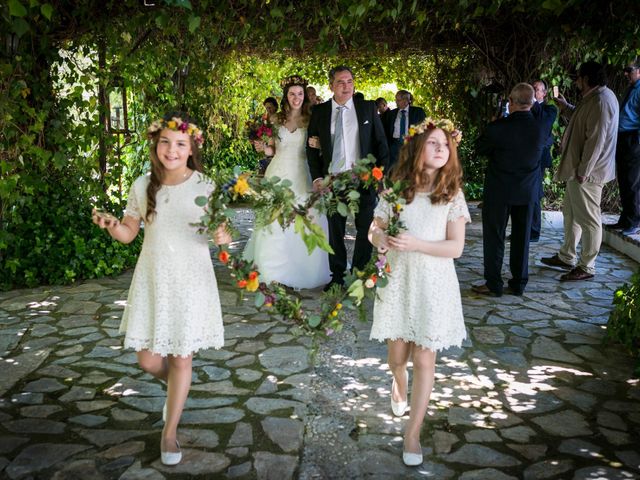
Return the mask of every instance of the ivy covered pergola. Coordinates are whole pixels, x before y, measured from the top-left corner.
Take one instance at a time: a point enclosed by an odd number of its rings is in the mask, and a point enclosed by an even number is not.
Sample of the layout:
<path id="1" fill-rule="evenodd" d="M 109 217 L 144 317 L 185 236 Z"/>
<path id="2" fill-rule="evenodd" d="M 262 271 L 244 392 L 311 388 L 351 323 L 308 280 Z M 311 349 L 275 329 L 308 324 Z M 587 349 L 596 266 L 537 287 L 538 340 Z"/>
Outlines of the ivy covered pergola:
<path id="1" fill-rule="evenodd" d="M 205 125 L 207 141 L 204 155 L 209 169 L 226 169 L 238 164 L 251 167 L 256 158 L 242 132 L 247 116 L 261 110 L 262 98 L 279 93 L 278 79 L 295 72 L 302 75 L 318 88 L 326 88 L 326 72 L 331 65 L 346 63 L 355 67 L 357 88 L 369 97 L 393 95 L 393 88 L 409 88 L 429 114 L 454 118 L 471 138 L 488 121 L 495 97 L 517 82 L 541 77 L 572 95 L 571 71 L 580 60 L 595 59 L 610 64 L 613 89 L 621 90 L 622 80 L 617 68 L 639 52 L 637 15 L 640 11 L 637 1 L 485 0 L 404 1 L 336 0 L 325 2 L 263 0 L 203 1 L 175 0 L 115 1 L 9 0 L 0 7 L 3 46 L 0 51 L 0 283 L 3 288 L 70 281 L 116 273 L 133 264 L 137 249 L 114 244 L 88 222 L 92 204 L 107 204 L 114 210 L 122 209 L 131 180 L 145 170 L 147 159 L 144 131 L 147 124 L 167 109 L 176 106 L 188 110 Z M 478 185 L 480 170 L 469 141 L 462 152 L 468 184 Z"/>

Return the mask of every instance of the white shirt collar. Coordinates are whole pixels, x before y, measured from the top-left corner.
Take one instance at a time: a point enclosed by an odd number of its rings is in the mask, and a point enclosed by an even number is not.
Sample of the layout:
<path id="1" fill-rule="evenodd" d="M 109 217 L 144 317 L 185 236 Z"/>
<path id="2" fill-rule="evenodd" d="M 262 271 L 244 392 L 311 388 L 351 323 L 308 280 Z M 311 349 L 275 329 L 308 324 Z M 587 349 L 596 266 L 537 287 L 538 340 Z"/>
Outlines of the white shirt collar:
<path id="1" fill-rule="evenodd" d="M 345 108 L 349 110 L 353 108 L 354 104 L 353 102 L 353 98 L 350 98 L 344 105 Z M 335 110 L 339 105 L 332 96 L 331 103 L 332 101 L 332 109 Z"/>

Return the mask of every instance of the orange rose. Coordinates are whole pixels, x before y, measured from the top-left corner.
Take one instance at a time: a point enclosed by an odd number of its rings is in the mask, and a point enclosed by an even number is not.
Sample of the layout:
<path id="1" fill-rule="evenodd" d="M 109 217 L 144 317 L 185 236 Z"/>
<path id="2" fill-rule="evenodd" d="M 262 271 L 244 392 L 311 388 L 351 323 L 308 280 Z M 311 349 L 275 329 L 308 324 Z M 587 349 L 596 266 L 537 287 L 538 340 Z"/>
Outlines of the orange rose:
<path id="1" fill-rule="evenodd" d="M 227 251 L 223 250 L 222 249 L 219 253 L 218 257 L 220 261 L 224 264 L 227 264 L 229 260 L 229 254 Z"/>
<path id="2" fill-rule="evenodd" d="M 390 273 L 391 272 L 391 268 L 390 264 L 387 264 L 385 267 L 385 271 L 386 273 Z"/>
<path id="3" fill-rule="evenodd" d="M 373 281 L 374 285 L 377 281 L 377 276 L 374 274 L 372 274 L 370 278 Z"/>
<path id="4" fill-rule="evenodd" d="M 237 283 L 237 287 L 241 288 L 245 288 L 247 284 L 247 281 L 245 280 L 239 280 Z"/>
<path id="5" fill-rule="evenodd" d="M 382 169 L 381 169 L 378 167 L 374 167 L 371 172 L 374 178 L 379 181 L 380 180 L 383 178 L 383 174 Z"/>
<path id="6" fill-rule="evenodd" d="M 258 272 L 256 271 L 251 271 L 248 277 L 249 280 L 256 280 L 258 277 Z"/>
<path id="7" fill-rule="evenodd" d="M 370 176 L 369 172 L 362 173 L 360 177 L 362 181 L 367 181 L 370 177 Z"/>

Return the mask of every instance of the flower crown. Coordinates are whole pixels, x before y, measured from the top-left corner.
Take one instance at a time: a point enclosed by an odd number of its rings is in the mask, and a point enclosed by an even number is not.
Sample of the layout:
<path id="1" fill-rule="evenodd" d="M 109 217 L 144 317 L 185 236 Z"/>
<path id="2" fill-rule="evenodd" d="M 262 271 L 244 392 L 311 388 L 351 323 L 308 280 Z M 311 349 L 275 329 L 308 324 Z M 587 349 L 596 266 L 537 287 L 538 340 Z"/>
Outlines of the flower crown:
<path id="1" fill-rule="evenodd" d="M 414 136 L 422 134 L 428 130 L 432 130 L 438 128 L 448 132 L 451 136 L 453 141 L 458 145 L 460 144 L 462 137 L 462 133 L 460 130 L 456 129 L 452 121 L 448 119 L 438 119 L 426 118 L 424 121 L 418 124 L 410 126 L 408 133 L 404 138 L 404 142 L 405 144 L 411 141 Z"/>
<path id="2" fill-rule="evenodd" d="M 150 140 L 156 132 L 167 128 L 174 131 L 178 131 L 192 136 L 196 144 L 201 148 L 204 141 L 204 138 L 201 130 L 197 125 L 183 121 L 180 117 L 172 117 L 171 120 L 160 119 L 155 121 L 148 127 L 147 134 Z"/>
<path id="3" fill-rule="evenodd" d="M 283 90 L 287 87 L 294 85 L 301 85 L 305 90 L 308 84 L 308 81 L 302 77 L 298 75 L 292 75 L 281 80 L 280 85 Z"/>

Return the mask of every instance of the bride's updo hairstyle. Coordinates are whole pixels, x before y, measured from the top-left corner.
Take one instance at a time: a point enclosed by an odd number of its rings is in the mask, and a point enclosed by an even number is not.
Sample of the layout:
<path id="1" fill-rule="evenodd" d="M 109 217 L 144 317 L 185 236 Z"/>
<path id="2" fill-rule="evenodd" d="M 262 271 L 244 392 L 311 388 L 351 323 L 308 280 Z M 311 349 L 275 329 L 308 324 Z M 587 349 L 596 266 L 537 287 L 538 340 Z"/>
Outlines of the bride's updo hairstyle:
<path id="1" fill-rule="evenodd" d="M 308 85 L 308 81 L 299 75 L 295 75 L 284 78 L 280 83 L 283 90 L 283 95 L 281 101 L 281 108 L 277 115 L 279 123 L 284 124 L 291 110 L 291 108 L 288 102 L 288 92 L 291 87 L 298 86 L 302 88 L 304 93 L 304 98 L 301 110 L 302 118 L 304 125 L 309 124 L 311 106 L 307 94 L 306 89 Z"/>

